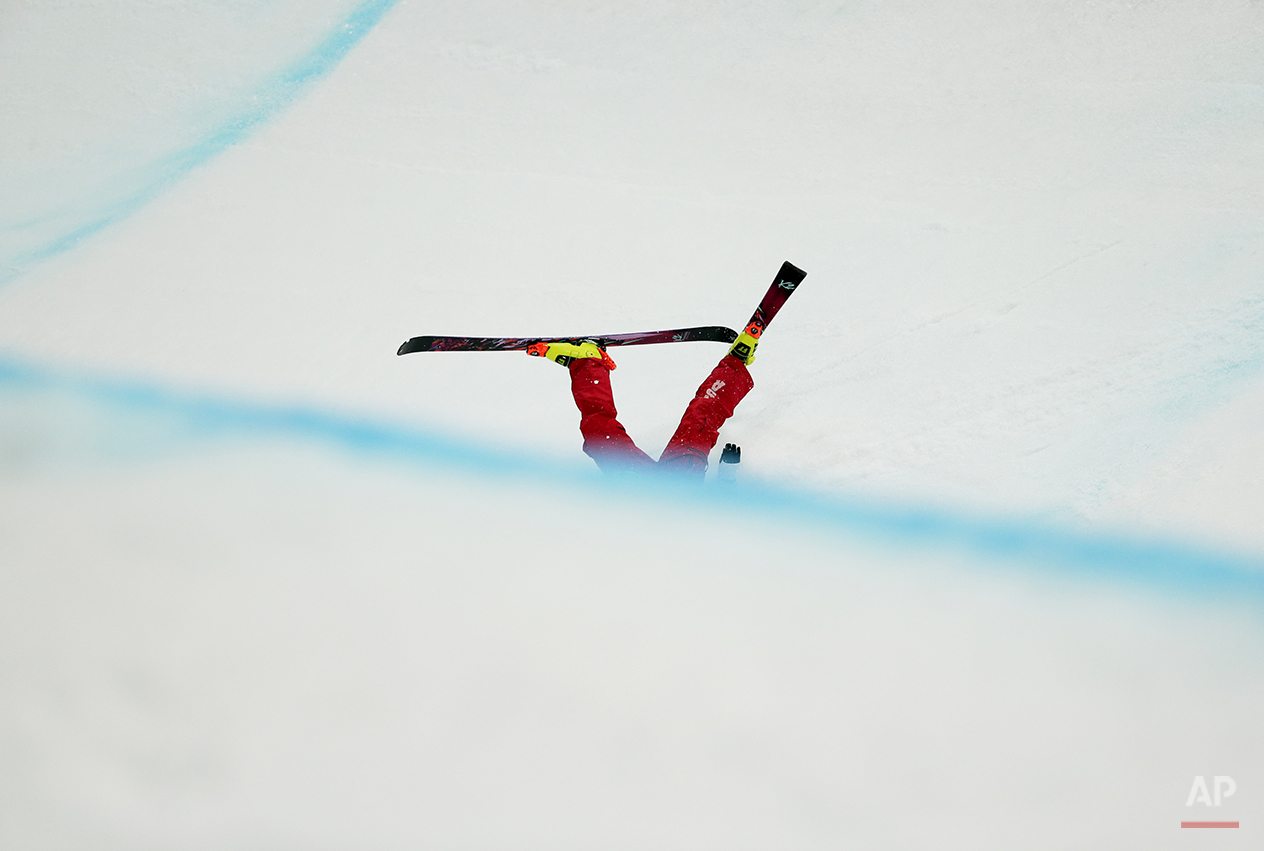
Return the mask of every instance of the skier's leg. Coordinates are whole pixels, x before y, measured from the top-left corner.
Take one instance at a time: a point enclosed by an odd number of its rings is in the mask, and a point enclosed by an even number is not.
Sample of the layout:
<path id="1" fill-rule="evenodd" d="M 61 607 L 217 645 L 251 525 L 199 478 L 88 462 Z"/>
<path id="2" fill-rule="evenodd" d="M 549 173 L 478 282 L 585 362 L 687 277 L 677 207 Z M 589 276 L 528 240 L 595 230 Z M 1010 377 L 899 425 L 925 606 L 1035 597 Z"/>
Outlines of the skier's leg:
<path id="1" fill-rule="evenodd" d="M 584 438 L 583 451 L 596 462 L 603 472 L 624 472 L 650 468 L 654 464 L 653 459 L 638 448 L 618 421 L 610 379 L 610 371 L 601 361 L 594 358 L 577 358 L 569 363 L 574 400 L 581 414 L 580 430 Z"/>
<path id="2" fill-rule="evenodd" d="M 754 384 L 745 364 L 740 358 L 726 354 L 703 382 L 688 406 L 676 431 L 659 459 L 659 463 L 665 470 L 702 478 L 707 468 L 707 456 L 717 441 L 719 430 Z"/>

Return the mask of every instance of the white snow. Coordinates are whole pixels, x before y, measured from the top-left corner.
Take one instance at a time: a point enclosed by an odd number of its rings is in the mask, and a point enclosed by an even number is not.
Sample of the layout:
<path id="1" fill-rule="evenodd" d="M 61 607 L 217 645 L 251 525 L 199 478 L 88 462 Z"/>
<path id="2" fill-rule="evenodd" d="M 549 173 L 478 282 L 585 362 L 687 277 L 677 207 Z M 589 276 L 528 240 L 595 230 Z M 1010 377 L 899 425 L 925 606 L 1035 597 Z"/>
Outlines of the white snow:
<path id="1" fill-rule="evenodd" d="M 0 848 L 547 847 L 1183 848 L 1204 841 L 1249 848 L 1264 816 L 1264 497 L 1264 324 L 1263 5 L 1237 0 L 896 3 L 260 2 L 170 4 L 13 2 L 0 9 Z M 583 455 L 563 371 L 520 354 L 393 355 L 401 340 L 420 333 L 563 334 L 743 322 L 784 258 L 809 275 L 763 340 L 752 392 L 720 438 L 743 444 L 742 478 L 729 500 L 715 483 L 700 493 L 603 483 Z M 655 454 L 721 347 L 703 344 L 614 350 L 623 422 Z M 1233 775 L 1239 792 L 1219 809 L 1183 806 L 1195 776 Z M 1181 831 L 1183 819 L 1242 819 L 1239 831 Z"/>

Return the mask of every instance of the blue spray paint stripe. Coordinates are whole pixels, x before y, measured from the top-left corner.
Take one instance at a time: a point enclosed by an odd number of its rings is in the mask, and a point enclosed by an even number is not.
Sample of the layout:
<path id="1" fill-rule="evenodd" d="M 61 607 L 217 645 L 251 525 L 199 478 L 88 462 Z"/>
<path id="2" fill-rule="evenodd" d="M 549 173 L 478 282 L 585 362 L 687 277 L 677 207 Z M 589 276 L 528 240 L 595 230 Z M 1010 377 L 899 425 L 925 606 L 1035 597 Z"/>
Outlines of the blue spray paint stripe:
<path id="1" fill-rule="evenodd" d="M 953 550 L 1076 577 L 1121 580 L 1133 585 L 1196 596 L 1210 594 L 1264 600 L 1264 561 L 1171 541 L 1142 540 L 1109 533 L 1069 531 L 1031 518 L 975 516 L 933 508 L 904 506 L 863 498 L 830 496 L 767 483 L 744 482 L 739 490 L 676 483 L 652 478 L 602 479 L 592 472 L 518 451 L 508 452 L 420 429 L 398 426 L 309 407 L 268 405 L 189 393 L 150 383 L 114 380 L 53 370 L 10 358 L 0 358 L 0 390 L 62 393 L 116 409 L 180 417 L 187 427 L 184 434 L 200 439 L 222 435 L 311 441 L 362 456 L 388 458 L 466 475 L 493 478 L 511 487 L 558 486 L 623 499 L 672 503 L 719 513 L 741 512 L 745 516 L 811 530 L 863 536 L 884 543 L 938 551 Z"/>
<path id="2" fill-rule="evenodd" d="M 172 153 L 151 164 L 157 176 L 114 203 L 82 225 L 42 246 L 15 258 L 7 269 L 0 269 L 0 285 L 7 283 L 29 266 L 70 250 L 84 239 L 129 217 L 191 171 L 227 148 L 240 142 L 295 101 L 312 85 L 329 74 L 342 60 L 396 4 L 399 0 L 366 0 L 333 28 L 319 44 L 288 66 L 271 76 L 259 91 L 245 99 L 250 103 L 243 111 L 189 147 Z"/>

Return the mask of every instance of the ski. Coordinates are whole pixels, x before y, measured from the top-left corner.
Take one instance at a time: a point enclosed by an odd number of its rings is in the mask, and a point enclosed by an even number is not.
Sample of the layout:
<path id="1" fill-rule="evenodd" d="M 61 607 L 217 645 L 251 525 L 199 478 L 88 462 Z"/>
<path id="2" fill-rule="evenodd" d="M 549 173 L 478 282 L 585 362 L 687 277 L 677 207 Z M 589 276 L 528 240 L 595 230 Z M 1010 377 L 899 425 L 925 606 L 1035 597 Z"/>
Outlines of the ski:
<path id="1" fill-rule="evenodd" d="M 537 343 L 569 342 L 576 343 L 587 340 L 594 342 L 603 347 L 702 341 L 731 343 L 739 337 L 736 331 L 722 326 L 699 327 L 608 335 L 536 338 L 493 338 L 450 336 L 420 336 L 409 339 L 399 347 L 397 355 L 419 352 L 448 351 L 499 351 L 524 350 Z"/>
<path id="2" fill-rule="evenodd" d="M 806 272 L 786 261 L 782 265 L 776 277 L 746 326 L 743 333 L 758 341 L 764 330 L 806 276 Z M 739 342 L 732 352 L 735 356 L 744 359 L 750 355 L 751 345 L 745 342 Z"/>
<path id="3" fill-rule="evenodd" d="M 409 339 L 398 348 L 397 355 L 419 352 L 450 351 L 499 351 L 524 350 L 537 343 L 593 341 L 602 347 L 704 341 L 732 344 L 740 336 L 734 330 L 721 326 L 705 326 L 669 330 L 606 335 L 583 335 L 566 337 L 498 338 L 451 336 L 420 336 Z M 806 273 L 787 261 L 781 267 L 777 276 L 747 324 L 744 332 L 756 341 L 795 289 L 806 278 Z M 732 353 L 745 359 L 750 353 L 747 343 L 739 343 Z"/>

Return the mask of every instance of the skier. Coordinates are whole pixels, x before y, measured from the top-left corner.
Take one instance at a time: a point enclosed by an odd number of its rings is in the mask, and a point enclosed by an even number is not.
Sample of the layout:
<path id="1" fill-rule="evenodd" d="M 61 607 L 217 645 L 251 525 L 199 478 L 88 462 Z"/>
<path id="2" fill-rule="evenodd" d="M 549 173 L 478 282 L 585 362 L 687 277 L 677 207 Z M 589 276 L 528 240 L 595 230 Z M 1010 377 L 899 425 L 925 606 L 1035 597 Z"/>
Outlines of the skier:
<path id="1" fill-rule="evenodd" d="M 580 429 L 584 439 L 583 451 L 594 460 L 603 472 L 634 472 L 657 469 L 699 479 L 703 477 L 708 465 L 708 455 L 717 442 L 719 430 L 754 384 L 747 368 L 753 361 L 758 340 L 748 332 L 742 334 L 699 387 L 686 409 L 679 425 L 657 462 L 636 446 L 618 419 L 609 373 L 617 367 L 607 352 L 594 342 L 539 342 L 525 349 L 529 355 L 547 358 L 567 367 L 570 373 L 573 398 L 581 414 Z M 736 453 L 737 449 L 730 444 L 725 453 Z"/>
<path id="2" fill-rule="evenodd" d="M 549 359 L 569 369 L 574 400 L 580 410 L 584 452 L 605 472 L 639 471 L 658 468 L 701 480 L 707 468 L 707 456 L 718 440 L 718 431 L 755 384 L 747 371 L 764 330 L 807 274 L 786 260 L 740 336 L 720 325 L 618 335 L 593 339 L 486 338 L 480 337 L 421 336 L 408 339 L 398 348 L 397 355 L 428 351 L 526 350 L 528 354 Z M 637 447 L 618 420 L 608 373 L 616 367 L 604 346 L 695 341 L 699 340 L 734 341 L 728 352 L 701 385 L 687 408 L 677 429 L 657 462 Z M 727 444 L 721 455 L 718 479 L 733 482 L 741 452 L 735 444 Z"/>

